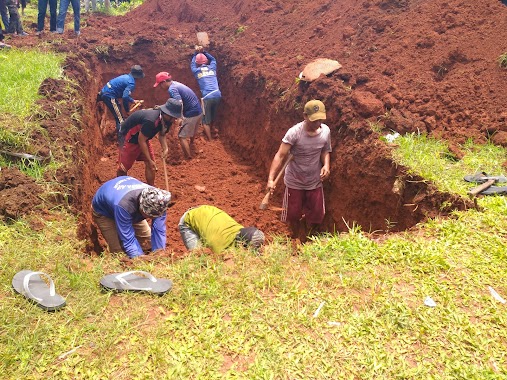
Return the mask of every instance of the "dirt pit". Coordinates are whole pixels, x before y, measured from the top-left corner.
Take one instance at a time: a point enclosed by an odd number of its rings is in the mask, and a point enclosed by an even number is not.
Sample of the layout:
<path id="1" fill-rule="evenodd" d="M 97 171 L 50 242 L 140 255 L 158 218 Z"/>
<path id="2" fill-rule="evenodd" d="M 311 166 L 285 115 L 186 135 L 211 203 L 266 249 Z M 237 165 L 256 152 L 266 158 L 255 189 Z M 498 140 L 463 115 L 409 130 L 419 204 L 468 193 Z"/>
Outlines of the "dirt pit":
<path id="1" fill-rule="evenodd" d="M 177 202 L 170 210 L 168 220 L 169 254 L 181 255 L 184 251 L 177 229 L 177 222 L 185 209 L 200 204 L 212 204 L 225 210 L 245 225 L 256 225 L 270 236 L 288 234 L 287 227 L 279 221 L 282 185 L 270 203 L 275 209 L 259 211 L 270 162 L 286 130 L 302 119 L 302 106 L 313 97 L 325 102 L 332 135 L 331 178 L 324 184 L 327 212 L 321 231 L 342 231 L 355 222 L 366 231 L 403 231 L 426 219 L 468 207 L 467 201 L 456 196 L 440 192 L 421 178 L 413 177 L 391 160 L 391 147 L 380 141 L 371 124 L 385 132 L 422 132 L 449 141 L 456 156 L 460 156 L 459 144 L 471 139 L 479 143 L 489 140 L 507 146 L 506 99 L 507 74 L 497 65 L 497 57 L 506 50 L 497 41 L 507 41 L 507 8 L 498 0 L 458 1 L 404 0 L 286 2 L 239 0 L 206 2 L 202 1 L 148 0 L 125 17 L 114 18 L 96 14 L 84 16 L 81 37 L 73 38 L 71 29 L 51 47 L 69 54 L 65 73 L 79 82 L 82 90 L 78 97 L 80 120 L 71 119 L 67 111 L 55 117 L 61 127 L 70 122 L 81 130 L 75 173 L 68 173 L 60 180 L 73 182 L 73 207 L 80 213 L 80 236 L 90 241 L 90 249 L 100 252 L 102 247 L 92 226 L 89 205 L 94 192 L 105 181 L 115 176 L 117 152 L 112 118 L 95 101 L 96 94 L 109 79 L 127 72 L 132 64 L 141 64 L 147 76 L 138 82 L 134 97 L 145 100 L 146 107 L 164 103 L 168 94 L 152 87 L 158 71 L 169 71 L 175 80 L 186 84 L 200 94 L 189 67 L 197 32 L 206 31 L 210 37 L 209 51 L 218 59 L 218 74 L 223 98 L 219 115 L 220 139 L 208 142 L 201 137 L 197 139 L 195 160 L 184 162 L 175 134 L 169 136 L 170 156 L 167 161 L 169 186 Z M 297 79 L 306 64 L 319 57 L 337 59 L 344 67 L 309 84 Z M 137 162 L 128 174 L 144 180 L 144 165 Z M 30 35 L 17 45 L 35 46 L 42 41 Z M 161 159 L 155 185 L 165 188 Z M 53 96 L 64 89 L 50 86 Z M 41 36 L 51 42 L 55 36 Z"/>

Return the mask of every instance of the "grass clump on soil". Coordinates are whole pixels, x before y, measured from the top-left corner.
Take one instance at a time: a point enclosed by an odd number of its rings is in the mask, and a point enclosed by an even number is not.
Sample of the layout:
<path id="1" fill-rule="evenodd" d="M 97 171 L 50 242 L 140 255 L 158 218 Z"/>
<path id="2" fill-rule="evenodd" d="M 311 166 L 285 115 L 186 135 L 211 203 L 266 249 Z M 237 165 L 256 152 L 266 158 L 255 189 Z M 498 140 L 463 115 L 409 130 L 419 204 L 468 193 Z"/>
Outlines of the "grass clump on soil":
<path id="1" fill-rule="evenodd" d="M 471 185 L 463 180 L 464 175 L 480 172 L 485 172 L 490 175 L 500 175 L 499 170 L 507 159 L 507 155 L 504 148 L 489 143 L 485 145 L 476 145 L 469 141 L 462 148 L 465 154 L 462 160 L 455 160 L 449 152 L 447 145 L 443 142 L 425 135 L 413 133 L 398 137 L 396 141 L 399 148 L 393 152 L 395 161 L 408 167 L 410 171 L 422 177 L 435 183 L 440 190 L 455 193 L 466 196 Z"/>
<path id="2" fill-rule="evenodd" d="M 502 54 L 498 57 L 498 63 L 501 68 L 507 68 L 507 52 L 506 52 Z"/>
<path id="3" fill-rule="evenodd" d="M 12 49 L 2 51 L 0 58 L 0 97 L 0 121 L 2 125 L 0 132 L 0 149 L 11 148 L 22 150 L 27 149 L 30 144 L 31 131 L 37 127 L 35 122 L 31 120 L 32 116 L 37 113 L 39 109 L 35 102 L 40 98 L 38 90 L 43 80 L 47 78 L 57 78 L 62 76 L 61 64 L 64 56 L 51 53 L 42 52 L 38 50 L 24 50 Z"/>

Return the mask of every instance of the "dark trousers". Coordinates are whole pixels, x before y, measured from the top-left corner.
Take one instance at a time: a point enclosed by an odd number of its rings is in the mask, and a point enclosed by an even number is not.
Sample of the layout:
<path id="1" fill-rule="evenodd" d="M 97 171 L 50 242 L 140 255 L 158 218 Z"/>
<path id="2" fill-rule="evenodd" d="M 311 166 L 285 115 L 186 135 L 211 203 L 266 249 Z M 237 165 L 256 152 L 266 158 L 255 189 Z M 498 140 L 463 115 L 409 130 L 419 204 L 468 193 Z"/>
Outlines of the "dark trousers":
<path id="1" fill-rule="evenodd" d="M 38 3 L 37 31 L 43 31 L 44 27 L 46 12 L 49 3 L 50 15 L 50 31 L 56 31 L 57 11 L 57 0 L 39 0 Z"/>
<path id="2" fill-rule="evenodd" d="M 16 1 L 14 0 L 7 0 L 7 6 L 9 13 L 10 17 L 9 22 L 9 27 L 7 31 L 9 33 L 16 33 L 20 34 L 23 32 L 23 28 L 21 22 Z"/>
<path id="3" fill-rule="evenodd" d="M 106 96 L 102 96 L 102 99 L 114 117 L 116 122 L 116 132 L 119 132 L 121 123 L 120 120 L 119 116 L 116 111 L 113 105 L 113 101 L 115 103 L 119 112 L 123 119 L 125 119 L 122 114 L 121 111 L 120 105 L 116 99 L 110 98 Z"/>
<path id="4" fill-rule="evenodd" d="M 2 21 L 2 22 L 4 25 L 4 30 L 7 31 L 9 27 L 9 16 L 6 3 L 6 0 L 0 0 L 0 14 Z"/>

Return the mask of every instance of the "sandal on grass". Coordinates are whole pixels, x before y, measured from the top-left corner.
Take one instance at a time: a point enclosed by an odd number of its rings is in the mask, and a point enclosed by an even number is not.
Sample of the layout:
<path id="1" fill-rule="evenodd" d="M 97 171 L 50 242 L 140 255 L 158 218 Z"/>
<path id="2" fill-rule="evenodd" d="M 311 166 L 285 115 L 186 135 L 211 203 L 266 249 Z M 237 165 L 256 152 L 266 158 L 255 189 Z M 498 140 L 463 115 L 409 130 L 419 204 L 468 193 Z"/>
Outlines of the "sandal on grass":
<path id="1" fill-rule="evenodd" d="M 172 287 L 172 281 L 165 279 L 158 279 L 149 273 L 144 271 L 129 271 L 129 272 L 109 274 L 103 277 L 100 281 L 101 286 L 107 290 L 118 292 L 130 291 L 135 292 L 144 292 L 162 295 L 169 291 Z M 141 274 L 142 276 L 136 275 Z"/>
<path id="2" fill-rule="evenodd" d="M 55 311 L 65 306 L 66 302 L 65 299 L 55 292 L 55 286 L 53 281 L 50 276 L 42 272 L 36 272 L 29 270 L 22 270 L 15 275 L 12 281 L 12 285 L 15 291 L 24 296 L 30 301 L 46 311 Z M 48 282 L 44 281 L 43 276 Z"/>

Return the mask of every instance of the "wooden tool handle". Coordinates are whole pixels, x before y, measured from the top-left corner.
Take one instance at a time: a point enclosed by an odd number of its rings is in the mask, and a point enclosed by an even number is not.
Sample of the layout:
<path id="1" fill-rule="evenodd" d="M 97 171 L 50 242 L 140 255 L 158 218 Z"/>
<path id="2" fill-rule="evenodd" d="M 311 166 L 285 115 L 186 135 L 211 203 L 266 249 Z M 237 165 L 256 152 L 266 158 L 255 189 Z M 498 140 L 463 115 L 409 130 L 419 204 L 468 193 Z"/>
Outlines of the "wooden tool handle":
<path id="1" fill-rule="evenodd" d="M 469 196 L 473 197 L 492 186 L 495 182 L 497 180 L 493 179 L 489 179 L 489 180 L 478 186 L 470 190 L 468 193 Z"/>
<path id="2" fill-rule="evenodd" d="M 293 159 L 293 155 L 289 155 L 288 159 L 286 161 L 283 165 L 273 182 L 273 186 L 277 186 L 276 185 L 280 179 L 290 161 Z M 271 190 L 268 190 L 265 195 L 259 207 L 262 210 L 266 209 L 269 202 L 269 199 L 271 194 Z"/>

